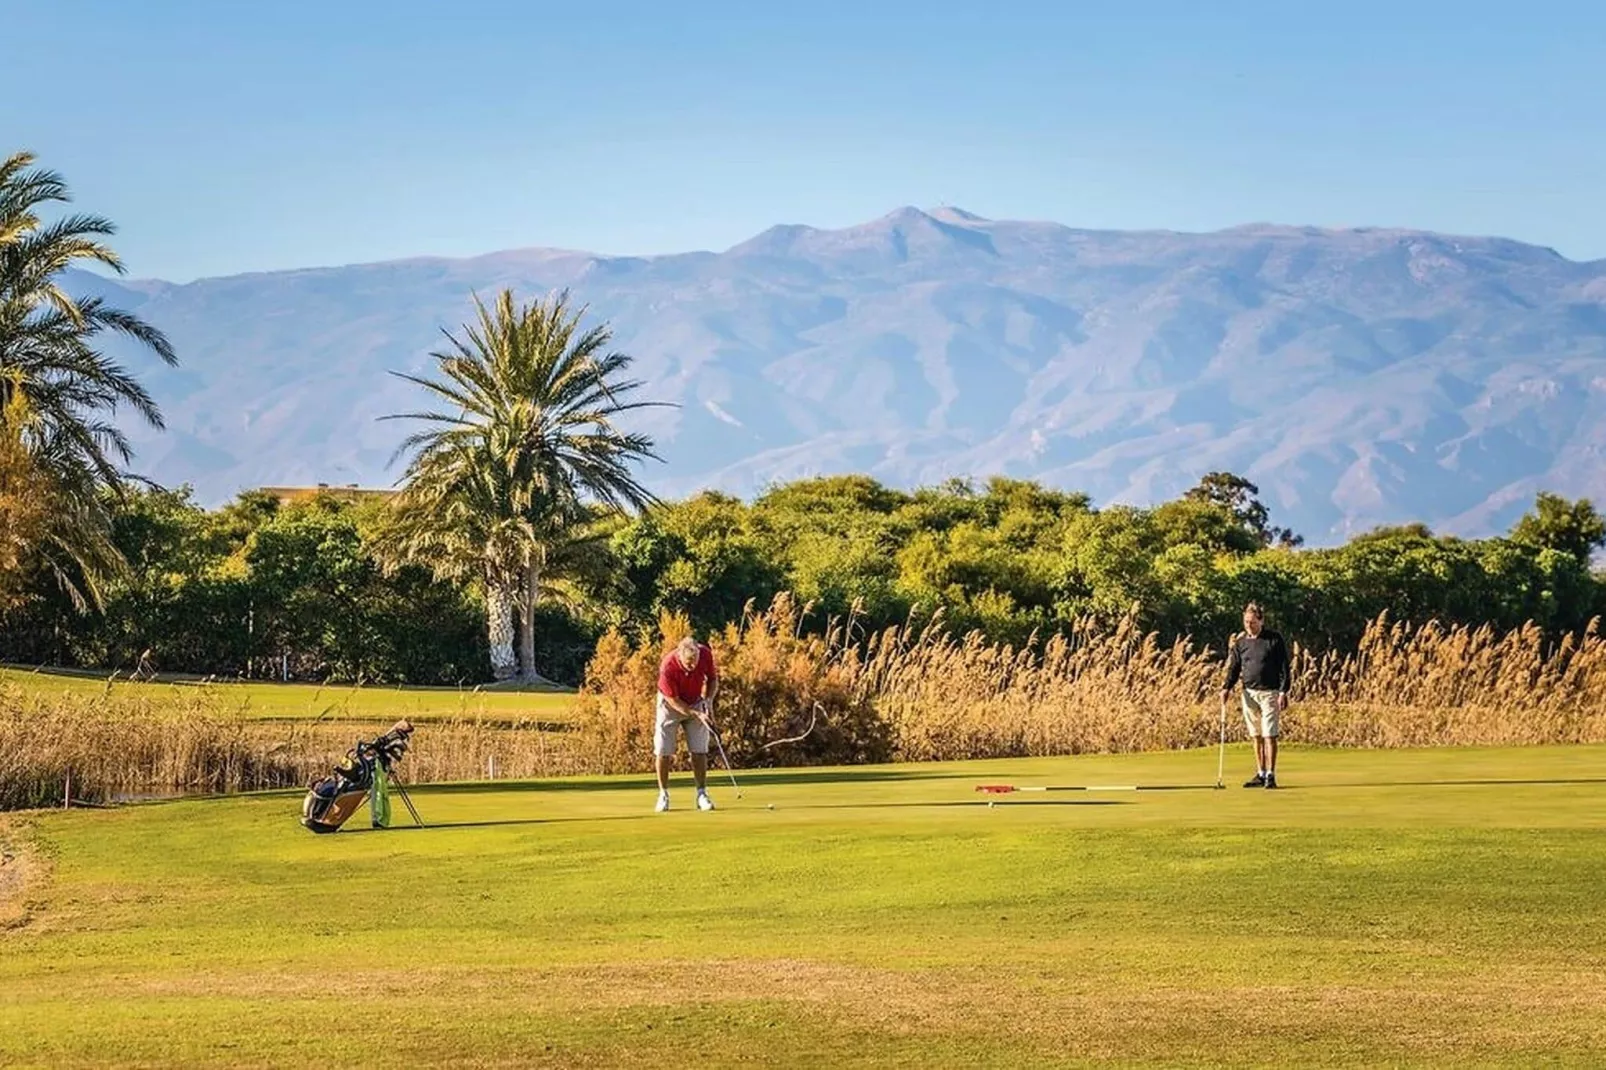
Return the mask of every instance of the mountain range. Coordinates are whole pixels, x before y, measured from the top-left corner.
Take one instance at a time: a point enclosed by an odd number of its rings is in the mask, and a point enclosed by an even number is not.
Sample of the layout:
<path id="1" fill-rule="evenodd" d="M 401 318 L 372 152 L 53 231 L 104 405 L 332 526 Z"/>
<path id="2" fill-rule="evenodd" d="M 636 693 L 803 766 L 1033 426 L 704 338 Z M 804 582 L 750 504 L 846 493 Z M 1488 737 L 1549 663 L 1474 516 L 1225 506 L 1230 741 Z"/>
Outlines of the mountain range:
<path id="1" fill-rule="evenodd" d="M 254 486 L 319 483 L 390 486 L 401 472 L 390 456 L 410 425 L 378 417 L 420 407 L 422 391 L 388 372 L 429 373 L 431 351 L 503 286 L 531 299 L 565 287 L 633 358 L 641 397 L 678 403 L 639 414 L 664 459 L 643 471 L 649 487 L 671 497 L 710 487 L 749 497 L 772 482 L 851 470 L 902 488 L 1001 473 L 1089 493 L 1097 504 L 1149 503 L 1178 495 L 1210 470 L 1230 470 L 1257 482 L 1275 520 L 1321 546 L 1382 524 L 1423 521 L 1442 532 L 1476 536 L 1505 530 L 1542 489 L 1606 503 L 1606 261 L 1579 262 L 1519 241 L 1394 229 L 1248 225 L 1211 233 L 1087 231 L 1048 222 L 989 220 L 953 207 L 906 209 L 842 230 L 779 225 L 725 251 L 637 257 L 542 249 L 249 274 L 177 284 L 74 273 L 71 287 L 104 295 L 164 330 L 180 352 L 176 370 L 130 349 L 120 354 L 157 398 L 169 423 L 162 433 L 133 427 L 137 469 L 169 486 L 188 481 L 207 505 Z"/>

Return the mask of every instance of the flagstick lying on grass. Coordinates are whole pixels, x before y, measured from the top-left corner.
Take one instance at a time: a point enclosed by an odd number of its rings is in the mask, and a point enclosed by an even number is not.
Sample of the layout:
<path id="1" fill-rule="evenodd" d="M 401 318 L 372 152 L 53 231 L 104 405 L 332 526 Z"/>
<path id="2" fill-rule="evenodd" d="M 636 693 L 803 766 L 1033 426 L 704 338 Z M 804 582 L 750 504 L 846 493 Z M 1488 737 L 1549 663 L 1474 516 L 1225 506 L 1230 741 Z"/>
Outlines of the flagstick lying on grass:
<path id="1" fill-rule="evenodd" d="M 1177 790 L 1211 790 L 1211 785 L 1049 785 L 984 784 L 976 787 L 975 791 L 993 794 L 1004 794 L 1018 792 L 1082 791 L 1090 792 L 1105 791 L 1154 791 Z"/>
<path id="2" fill-rule="evenodd" d="M 1084 786 L 1020 786 L 1005 784 L 978 785 L 976 791 L 997 794 L 1018 792 L 1079 791 L 1132 791 L 1139 790 L 1137 785 Z"/>

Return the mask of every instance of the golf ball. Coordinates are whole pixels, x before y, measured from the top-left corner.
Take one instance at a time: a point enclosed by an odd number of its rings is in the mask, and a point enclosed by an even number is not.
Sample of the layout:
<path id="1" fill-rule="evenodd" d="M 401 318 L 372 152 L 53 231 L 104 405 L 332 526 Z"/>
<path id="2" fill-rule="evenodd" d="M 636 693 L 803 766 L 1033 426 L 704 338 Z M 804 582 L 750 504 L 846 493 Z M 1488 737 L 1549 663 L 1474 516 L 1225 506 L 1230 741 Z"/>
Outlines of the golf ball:
<path id="1" fill-rule="evenodd" d="M 774 809 L 774 804 L 766 804 L 766 808 L 772 810 Z"/>

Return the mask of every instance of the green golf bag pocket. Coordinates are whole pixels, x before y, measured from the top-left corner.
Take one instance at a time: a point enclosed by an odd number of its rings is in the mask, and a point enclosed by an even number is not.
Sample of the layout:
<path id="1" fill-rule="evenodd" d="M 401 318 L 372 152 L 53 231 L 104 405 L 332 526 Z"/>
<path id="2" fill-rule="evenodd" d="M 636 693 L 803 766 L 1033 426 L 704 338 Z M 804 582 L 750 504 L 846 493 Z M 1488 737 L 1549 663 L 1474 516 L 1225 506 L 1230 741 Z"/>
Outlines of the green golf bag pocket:
<path id="1" fill-rule="evenodd" d="M 388 828 L 390 824 L 389 778 L 383 766 L 376 765 L 372 782 L 369 791 L 369 797 L 371 817 L 371 828 Z"/>

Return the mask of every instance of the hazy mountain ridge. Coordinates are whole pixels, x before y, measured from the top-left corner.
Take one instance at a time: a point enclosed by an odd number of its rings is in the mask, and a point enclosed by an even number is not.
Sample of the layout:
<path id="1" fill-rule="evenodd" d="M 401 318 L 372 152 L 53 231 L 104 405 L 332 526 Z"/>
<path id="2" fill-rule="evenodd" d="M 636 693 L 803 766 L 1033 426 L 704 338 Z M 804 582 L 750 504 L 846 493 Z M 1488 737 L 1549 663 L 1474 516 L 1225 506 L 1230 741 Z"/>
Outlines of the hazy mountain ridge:
<path id="1" fill-rule="evenodd" d="M 139 469 L 168 484 L 191 481 L 207 502 L 252 485 L 320 482 L 389 485 L 399 469 L 384 467 L 406 426 L 376 417 L 417 407 L 421 392 L 386 372 L 426 370 L 427 352 L 472 314 L 469 294 L 510 286 L 527 297 L 565 286 L 615 328 L 615 346 L 634 355 L 645 395 L 682 404 L 644 417 L 669 463 L 648 468 L 649 484 L 668 495 L 712 485 L 747 496 L 770 481 L 835 471 L 865 471 L 898 486 L 1003 472 L 1088 491 L 1100 503 L 1169 498 L 1211 469 L 1228 468 L 1258 481 L 1277 518 L 1320 544 L 1378 523 L 1423 519 L 1446 531 L 1479 534 L 1504 528 L 1541 487 L 1606 502 L 1606 261 L 1580 263 L 1520 242 L 1385 229 L 1340 230 L 1254 225 L 1208 234 L 1083 231 L 1048 223 L 985 220 L 957 209 L 904 210 L 840 231 L 779 225 L 725 251 L 624 258 L 542 249 L 256 274 L 178 284 L 75 278 L 167 330 L 184 363 L 176 371 L 130 357 L 168 414 L 169 432 L 137 435 Z"/>

